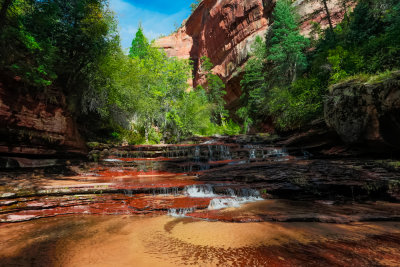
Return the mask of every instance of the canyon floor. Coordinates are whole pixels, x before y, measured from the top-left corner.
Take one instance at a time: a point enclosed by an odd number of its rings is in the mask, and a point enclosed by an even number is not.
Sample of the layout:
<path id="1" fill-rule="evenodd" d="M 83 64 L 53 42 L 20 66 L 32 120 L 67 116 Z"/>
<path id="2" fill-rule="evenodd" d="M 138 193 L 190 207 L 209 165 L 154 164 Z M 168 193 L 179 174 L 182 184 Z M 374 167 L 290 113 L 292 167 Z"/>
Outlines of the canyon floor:
<path id="1" fill-rule="evenodd" d="M 398 266 L 400 261 L 400 223 L 392 222 L 372 222 L 345 224 L 303 223 L 280 223 L 276 222 L 250 223 L 232 223 L 203 221 L 190 218 L 173 218 L 165 216 L 146 217 L 124 216 L 87 216 L 60 217 L 0 226 L 1 266 L 185 266 L 189 265 L 200 266 Z"/>
<path id="2" fill-rule="evenodd" d="M 217 266 L 400 266 L 400 237 L 399 170 L 395 160 L 364 158 L 316 158 L 308 151 L 274 146 L 269 143 L 246 144 L 203 140 L 200 144 L 112 147 L 97 145 L 88 156 L 98 159 L 98 163 L 85 162 L 78 165 L 68 162 L 49 168 L 17 169 L 0 172 L 0 266 Z"/>

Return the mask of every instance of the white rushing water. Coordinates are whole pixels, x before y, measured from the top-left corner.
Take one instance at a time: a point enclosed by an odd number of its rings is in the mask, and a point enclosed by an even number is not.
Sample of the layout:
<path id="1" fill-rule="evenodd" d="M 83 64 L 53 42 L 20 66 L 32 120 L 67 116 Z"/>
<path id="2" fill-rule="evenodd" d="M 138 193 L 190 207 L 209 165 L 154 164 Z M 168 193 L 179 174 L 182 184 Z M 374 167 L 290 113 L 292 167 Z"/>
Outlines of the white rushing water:
<path id="1" fill-rule="evenodd" d="M 218 195 L 214 193 L 213 187 L 210 185 L 193 185 L 185 187 L 184 192 L 187 196 L 195 198 L 203 198 L 214 197 L 218 196 Z"/>
<path id="2" fill-rule="evenodd" d="M 246 203 L 254 202 L 262 200 L 264 200 L 260 197 L 236 197 L 232 198 L 216 198 L 211 200 L 209 205 L 208 208 L 210 210 L 216 210 L 226 208 L 236 208 Z"/>
<path id="3" fill-rule="evenodd" d="M 183 191 L 186 196 L 194 198 L 212 198 L 208 206 L 208 210 L 215 210 L 227 208 L 237 208 L 246 203 L 254 202 L 258 201 L 263 200 L 258 190 L 246 188 L 241 188 L 237 189 L 227 188 L 223 194 L 216 194 L 212 185 L 204 184 L 206 185 L 194 185 L 186 186 Z M 193 213 L 196 209 L 195 207 L 189 208 L 168 209 L 168 215 L 174 217 L 186 217 L 188 213 Z"/>
<path id="4" fill-rule="evenodd" d="M 180 208 L 178 209 L 169 209 L 168 211 L 168 215 L 174 217 L 180 218 L 182 217 L 186 217 L 187 212 L 188 213 L 191 213 L 195 211 L 195 208 Z"/>

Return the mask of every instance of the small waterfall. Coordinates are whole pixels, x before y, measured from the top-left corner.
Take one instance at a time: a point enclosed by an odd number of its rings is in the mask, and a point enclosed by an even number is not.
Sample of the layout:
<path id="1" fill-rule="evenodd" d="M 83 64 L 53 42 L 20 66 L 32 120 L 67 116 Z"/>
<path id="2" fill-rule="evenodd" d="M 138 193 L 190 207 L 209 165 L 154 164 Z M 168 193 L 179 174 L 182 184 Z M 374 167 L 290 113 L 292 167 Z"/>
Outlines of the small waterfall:
<path id="1" fill-rule="evenodd" d="M 156 188 L 152 190 L 152 194 L 155 195 L 178 195 L 179 193 L 179 188 L 175 187 L 167 187 L 165 188 Z"/>
<path id="2" fill-rule="evenodd" d="M 175 208 L 171 209 L 168 209 L 168 211 L 167 215 L 174 217 L 186 217 L 186 214 L 191 213 L 195 211 L 195 208 L 180 208 L 176 209 Z"/>
<path id="3" fill-rule="evenodd" d="M 256 150 L 255 149 L 251 149 L 249 152 L 249 159 L 256 159 Z"/>
<path id="4" fill-rule="evenodd" d="M 192 185 L 190 186 L 186 186 L 184 190 L 185 195 L 196 198 L 203 198 L 214 197 L 218 196 L 214 193 L 213 187 L 210 185 Z"/>
<path id="5" fill-rule="evenodd" d="M 265 156 L 270 157 L 284 157 L 288 156 L 288 154 L 286 150 L 287 149 L 281 148 L 283 149 L 278 149 L 268 150 L 267 155 Z"/>
<path id="6" fill-rule="evenodd" d="M 194 156 L 194 160 L 197 164 L 200 160 L 200 150 L 199 146 L 196 146 L 195 149 Z"/>
<path id="7" fill-rule="evenodd" d="M 216 210 L 231 207 L 240 207 L 240 205 L 239 200 L 238 202 L 236 198 L 217 198 L 211 200 L 209 205 L 208 208 L 210 210 Z"/>
<path id="8" fill-rule="evenodd" d="M 221 155 L 220 154 L 221 160 L 230 160 L 232 159 L 230 151 L 228 146 L 221 145 L 220 147 L 220 151 Z"/>
<path id="9" fill-rule="evenodd" d="M 242 188 L 239 192 L 239 197 L 232 188 L 227 188 L 226 193 L 231 197 L 225 198 L 215 198 L 211 200 L 209 205 L 208 208 L 210 210 L 214 210 L 232 207 L 239 207 L 243 204 L 263 200 L 259 191 L 254 189 Z"/>
<path id="10" fill-rule="evenodd" d="M 119 163 L 124 162 L 122 160 L 118 159 L 105 159 L 102 161 L 107 162 L 112 162 L 117 163 L 118 162 Z"/>
<path id="11" fill-rule="evenodd" d="M 212 146 L 208 146 L 209 153 L 208 158 L 209 156 L 208 160 L 210 161 L 213 161 L 213 155 Z"/>
<path id="12" fill-rule="evenodd" d="M 233 197 L 237 196 L 236 195 L 235 191 L 231 188 L 228 188 L 224 191 L 226 191 L 226 195 Z"/>
<path id="13" fill-rule="evenodd" d="M 260 198 L 261 196 L 260 192 L 258 190 L 246 188 L 241 188 L 239 197 L 250 198 Z"/>
<path id="14" fill-rule="evenodd" d="M 210 210 L 216 210 L 220 209 L 233 207 L 235 208 L 240 207 L 242 204 L 264 200 L 260 197 L 236 197 L 232 198 L 216 198 L 211 200 L 209 205 L 208 208 Z"/>

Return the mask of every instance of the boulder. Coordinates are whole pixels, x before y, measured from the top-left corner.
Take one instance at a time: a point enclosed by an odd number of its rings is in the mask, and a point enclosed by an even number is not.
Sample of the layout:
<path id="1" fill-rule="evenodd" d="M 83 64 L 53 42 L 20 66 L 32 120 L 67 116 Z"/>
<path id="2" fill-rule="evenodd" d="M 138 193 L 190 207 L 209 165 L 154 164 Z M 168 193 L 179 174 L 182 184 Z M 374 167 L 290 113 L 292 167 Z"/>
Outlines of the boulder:
<path id="1" fill-rule="evenodd" d="M 325 120 L 328 126 L 333 128 L 347 144 L 366 144 L 373 147 L 385 149 L 388 148 L 400 149 L 400 71 L 396 71 L 388 74 L 372 77 L 368 81 L 352 80 L 335 85 L 330 88 L 330 93 L 325 102 Z"/>

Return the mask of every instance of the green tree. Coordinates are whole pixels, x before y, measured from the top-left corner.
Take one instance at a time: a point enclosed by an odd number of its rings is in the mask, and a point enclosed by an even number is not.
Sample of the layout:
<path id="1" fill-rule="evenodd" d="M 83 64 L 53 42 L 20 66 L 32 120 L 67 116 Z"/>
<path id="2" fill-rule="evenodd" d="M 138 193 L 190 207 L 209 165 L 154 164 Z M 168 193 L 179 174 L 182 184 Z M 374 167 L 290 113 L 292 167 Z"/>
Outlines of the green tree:
<path id="1" fill-rule="evenodd" d="M 142 58 L 142 59 L 146 57 L 148 53 L 149 43 L 147 39 L 143 33 L 143 29 L 141 25 L 139 23 L 139 27 L 134 39 L 133 39 L 129 54 L 130 57 L 137 57 Z"/>
<path id="2" fill-rule="evenodd" d="M 219 124 L 223 124 L 228 113 L 225 108 L 226 103 L 223 97 L 226 95 L 226 91 L 224 89 L 225 85 L 219 76 L 213 73 L 212 70 L 214 66 L 210 59 L 204 55 L 201 59 L 202 64 L 201 65 L 207 81 L 206 88 L 207 93 L 210 104 L 211 102 L 214 106 L 214 122 Z"/>
<path id="3" fill-rule="evenodd" d="M 260 116 L 263 112 L 263 101 L 265 98 L 265 90 L 264 67 L 266 55 L 265 42 L 258 35 L 252 47 L 252 51 L 249 59 L 245 67 L 245 72 L 240 84 L 242 88 L 241 105 L 236 114 L 242 119 L 244 127 L 244 132 L 248 132 L 249 128 L 255 123 L 259 122 Z"/>
<path id="4" fill-rule="evenodd" d="M 268 65 L 267 70 L 268 82 L 268 88 L 272 88 L 275 86 L 286 86 L 296 80 L 298 72 L 304 70 L 307 65 L 307 61 L 304 52 L 310 41 L 300 34 L 296 18 L 295 11 L 288 0 L 278 0 L 273 15 L 274 21 L 268 34 L 266 43 L 267 49 L 267 55 Z"/>

